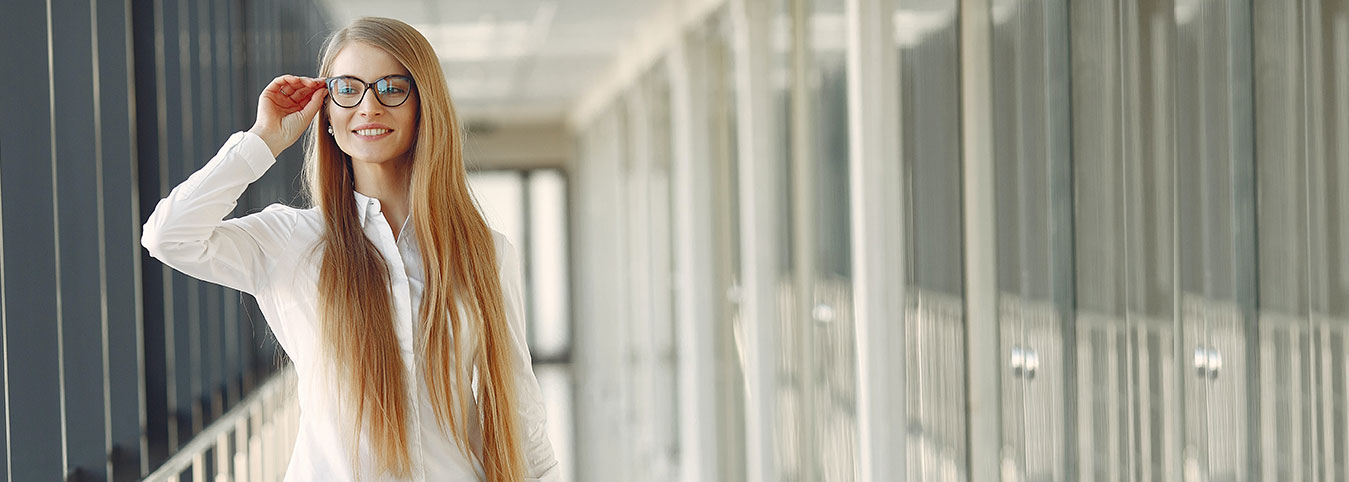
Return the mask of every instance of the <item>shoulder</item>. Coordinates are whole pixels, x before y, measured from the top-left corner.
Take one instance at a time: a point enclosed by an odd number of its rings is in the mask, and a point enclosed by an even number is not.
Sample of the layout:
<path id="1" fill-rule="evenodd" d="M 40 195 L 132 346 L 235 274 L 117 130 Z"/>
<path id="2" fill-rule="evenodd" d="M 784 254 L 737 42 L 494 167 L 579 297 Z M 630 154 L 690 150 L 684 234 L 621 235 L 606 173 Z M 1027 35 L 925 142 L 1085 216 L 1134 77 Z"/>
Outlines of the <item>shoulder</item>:
<path id="1" fill-rule="evenodd" d="M 504 262 L 506 257 L 516 255 L 516 249 L 513 243 L 502 233 L 494 229 L 489 228 L 495 245 L 495 252 L 499 262 Z"/>
<path id="2" fill-rule="evenodd" d="M 302 210 L 282 203 L 274 203 L 267 206 L 259 212 L 253 215 L 275 218 L 290 219 L 294 219 L 298 217 Z"/>
<path id="3" fill-rule="evenodd" d="M 502 233 L 494 229 L 489 229 L 493 238 L 498 266 L 502 271 L 514 270 L 518 270 L 519 258 L 519 254 L 513 243 Z"/>
<path id="4" fill-rule="evenodd" d="M 273 203 L 260 210 L 254 211 L 226 221 L 224 223 L 241 227 L 257 236 L 256 230 L 267 230 L 273 233 L 286 233 L 292 229 L 299 217 L 299 209 L 280 203 Z"/>
<path id="5" fill-rule="evenodd" d="M 254 237 L 258 242 L 275 248 L 273 254 L 281 254 L 300 244 L 305 244 L 318 238 L 322 232 L 322 216 L 313 208 L 303 209 L 280 203 L 274 203 L 258 211 L 225 222 L 240 228 Z"/>
<path id="6" fill-rule="evenodd" d="M 260 211 L 251 215 L 261 215 L 279 218 L 297 219 L 317 212 L 315 208 L 299 208 L 283 203 L 277 202 L 266 206 Z"/>
<path id="7" fill-rule="evenodd" d="M 278 228 L 284 228 L 289 231 L 295 231 L 299 228 L 319 226 L 323 219 L 316 208 L 299 208 L 281 203 L 274 203 L 267 206 L 260 211 L 249 214 L 238 219 L 248 220 L 254 223 L 264 223 L 272 225 Z"/>
<path id="8" fill-rule="evenodd" d="M 292 206 L 282 203 L 273 203 L 264 208 L 260 213 L 271 213 L 276 216 L 303 223 L 314 223 L 322 221 L 322 216 L 317 207 L 302 208 Z"/>
<path id="9" fill-rule="evenodd" d="M 504 251 L 514 251 L 514 246 L 504 234 L 494 229 L 489 228 L 495 245 L 497 256 L 502 255 Z"/>

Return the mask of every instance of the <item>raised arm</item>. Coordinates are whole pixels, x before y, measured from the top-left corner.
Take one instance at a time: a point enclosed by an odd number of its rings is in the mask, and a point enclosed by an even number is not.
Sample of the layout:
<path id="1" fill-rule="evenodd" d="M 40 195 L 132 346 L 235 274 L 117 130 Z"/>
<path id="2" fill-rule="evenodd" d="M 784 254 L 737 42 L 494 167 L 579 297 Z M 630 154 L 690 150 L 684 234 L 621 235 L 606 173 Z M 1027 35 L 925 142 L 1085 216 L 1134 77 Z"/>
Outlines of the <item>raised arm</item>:
<path id="1" fill-rule="evenodd" d="M 222 219 L 232 211 L 245 188 L 264 174 L 275 161 L 275 156 L 295 141 L 322 105 L 326 90 L 320 80 L 283 75 L 274 80 L 260 95 L 257 120 L 251 130 L 234 134 L 208 163 L 171 191 L 156 207 L 143 229 L 141 243 L 155 258 L 188 275 L 254 294 L 265 282 L 270 260 L 282 248 L 294 225 L 294 210 L 276 204 L 260 213 L 229 220 Z"/>

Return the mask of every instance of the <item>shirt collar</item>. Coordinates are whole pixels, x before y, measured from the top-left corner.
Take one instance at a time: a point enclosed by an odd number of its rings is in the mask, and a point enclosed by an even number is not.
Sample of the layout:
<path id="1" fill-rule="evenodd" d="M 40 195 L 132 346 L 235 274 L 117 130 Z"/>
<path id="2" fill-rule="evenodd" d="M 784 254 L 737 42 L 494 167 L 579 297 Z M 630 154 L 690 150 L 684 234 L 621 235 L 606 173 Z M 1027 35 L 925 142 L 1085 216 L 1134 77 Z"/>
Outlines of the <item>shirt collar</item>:
<path id="1" fill-rule="evenodd" d="M 362 228 L 365 229 L 366 219 L 374 212 L 379 212 L 379 200 L 375 198 L 369 197 L 362 194 L 357 191 L 353 190 L 353 192 L 358 212 L 358 219 Z"/>
<path id="2" fill-rule="evenodd" d="M 353 194 L 358 212 L 358 218 L 361 228 L 364 229 L 366 224 L 366 219 L 377 213 L 381 212 L 380 201 L 379 199 L 364 195 L 357 191 L 353 190 Z M 412 213 L 409 212 L 408 218 L 405 222 L 405 226 L 411 221 Z"/>

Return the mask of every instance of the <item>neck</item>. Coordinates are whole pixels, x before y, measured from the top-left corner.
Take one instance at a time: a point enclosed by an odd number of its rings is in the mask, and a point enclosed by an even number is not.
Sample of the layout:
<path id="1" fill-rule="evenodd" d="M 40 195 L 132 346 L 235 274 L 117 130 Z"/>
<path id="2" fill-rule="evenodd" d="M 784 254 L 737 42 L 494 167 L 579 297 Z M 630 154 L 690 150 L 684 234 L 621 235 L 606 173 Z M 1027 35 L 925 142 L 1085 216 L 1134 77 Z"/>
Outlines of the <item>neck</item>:
<path id="1" fill-rule="evenodd" d="M 356 191 L 368 197 L 380 200 L 381 210 L 397 238 L 399 229 L 410 211 L 409 200 L 409 190 L 411 174 L 410 160 L 396 159 L 381 163 L 372 163 L 353 161 L 352 166 Z"/>
<path id="2" fill-rule="evenodd" d="M 352 172 L 356 182 L 356 191 L 370 197 L 378 198 L 379 204 L 399 212 L 404 211 L 407 204 L 407 191 L 411 177 L 410 163 L 403 159 L 390 159 L 390 161 L 377 163 L 352 161 Z"/>

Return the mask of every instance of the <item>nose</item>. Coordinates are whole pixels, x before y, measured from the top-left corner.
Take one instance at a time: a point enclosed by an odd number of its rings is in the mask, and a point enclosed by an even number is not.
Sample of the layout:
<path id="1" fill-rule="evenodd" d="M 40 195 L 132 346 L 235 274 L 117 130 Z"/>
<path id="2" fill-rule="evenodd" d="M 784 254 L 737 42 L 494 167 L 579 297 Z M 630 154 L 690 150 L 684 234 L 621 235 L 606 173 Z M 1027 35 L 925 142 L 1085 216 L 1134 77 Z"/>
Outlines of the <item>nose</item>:
<path id="1" fill-rule="evenodd" d="M 385 113 L 386 107 L 378 101 L 377 96 L 372 88 L 366 92 L 360 103 L 356 106 L 357 114 L 366 117 L 377 116 Z"/>

